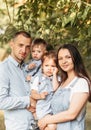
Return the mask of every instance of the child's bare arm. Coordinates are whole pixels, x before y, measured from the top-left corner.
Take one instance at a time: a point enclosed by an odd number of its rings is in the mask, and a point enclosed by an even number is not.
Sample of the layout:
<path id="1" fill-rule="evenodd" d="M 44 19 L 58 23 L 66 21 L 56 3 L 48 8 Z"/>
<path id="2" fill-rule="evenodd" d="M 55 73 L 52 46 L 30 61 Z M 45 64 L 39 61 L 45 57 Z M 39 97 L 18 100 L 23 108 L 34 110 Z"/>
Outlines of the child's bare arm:
<path id="1" fill-rule="evenodd" d="M 58 87 L 59 85 L 58 77 L 57 72 L 58 74 L 58 68 L 55 67 L 53 73 L 53 88 L 55 92 Z"/>
<path id="2" fill-rule="evenodd" d="M 32 89 L 31 92 L 31 97 L 36 100 L 43 99 L 45 99 L 48 94 L 48 92 L 45 92 L 39 93 L 35 90 Z"/>

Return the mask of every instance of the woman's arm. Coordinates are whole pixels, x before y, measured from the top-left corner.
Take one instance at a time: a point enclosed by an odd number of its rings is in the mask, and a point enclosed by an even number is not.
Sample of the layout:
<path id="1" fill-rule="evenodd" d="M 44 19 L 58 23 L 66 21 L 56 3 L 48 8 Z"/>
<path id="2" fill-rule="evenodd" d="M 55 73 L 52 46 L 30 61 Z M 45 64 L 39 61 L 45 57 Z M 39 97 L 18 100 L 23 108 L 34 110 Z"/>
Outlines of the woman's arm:
<path id="1" fill-rule="evenodd" d="M 68 110 L 61 112 L 57 114 L 53 115 L 50 117 L 46 118 L 46 117 L 40 120 L 39 120 L 38 124 L 41 129 L 42 129 L 47 125 L 49 124 L 65 122 L 73 120 L 78 116 L 82 109 L 85 105 L 88 99 L 89 94 L 84 92 L 85 93 L 74 93 L 74 96 L 73 94 L 72 99 Z"/>

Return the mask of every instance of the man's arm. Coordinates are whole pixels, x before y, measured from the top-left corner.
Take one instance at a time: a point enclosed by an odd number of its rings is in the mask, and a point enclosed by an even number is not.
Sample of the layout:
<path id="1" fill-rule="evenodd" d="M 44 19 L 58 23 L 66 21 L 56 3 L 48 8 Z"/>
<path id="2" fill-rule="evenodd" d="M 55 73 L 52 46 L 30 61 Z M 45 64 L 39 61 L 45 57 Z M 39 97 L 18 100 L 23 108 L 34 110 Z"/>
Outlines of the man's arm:
<path id="1" fill-rule="evenodd" d="M 2 66 L 0 63 L 0 109 L 7 110 L 14 109 L 18 109 L 25 108 L 30 105 L 30 97 L 25 94 L 21 94 L 22 92 L 19 94 L 19 91 L 22 91 L 22 87 L 21 90 L 19 87 L 21 87 L 21 86 L 15 86 L 14 82 L 12 88 L 10 86 L 11 83 L 9 75 L 10 75 L 8 69 L 9 68 L 4 67 L 2 63 Z M 17 82 L 15 81 L 17 80 L 13 79 L 14 78 L 12 74 L 11 73 L 13 81 Z M 16 87 L 19 88 L 19 90 L 17 89 L 16 88 Z M 16 84 L 18 85 L 18 83 Z M 17 77 L 18 79 L 18 76 Z"/>

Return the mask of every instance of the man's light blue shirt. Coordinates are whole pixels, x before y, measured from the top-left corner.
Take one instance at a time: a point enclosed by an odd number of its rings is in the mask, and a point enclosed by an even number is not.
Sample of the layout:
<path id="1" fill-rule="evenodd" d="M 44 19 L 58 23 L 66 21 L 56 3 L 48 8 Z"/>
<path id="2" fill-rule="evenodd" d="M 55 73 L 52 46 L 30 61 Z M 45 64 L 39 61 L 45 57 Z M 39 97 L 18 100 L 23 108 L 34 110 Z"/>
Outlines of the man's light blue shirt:
<path id="1" fill-rule="evenodd" d="M 25 108 L 30 105 L 30 101 L 29 97 L 30 93 L 30 89 L 28 84 L 25 80 L 24 74 L 23 71 L 23 66 L 21 67 L 20 68 L 19 63 L 10 56 L 7 59 L 0 63 L 0 109 L 5 111 L 5 120 L 6 130 L 29 130 L 31 123 L 33 119 L 33 117 L 31 113 Z"/>

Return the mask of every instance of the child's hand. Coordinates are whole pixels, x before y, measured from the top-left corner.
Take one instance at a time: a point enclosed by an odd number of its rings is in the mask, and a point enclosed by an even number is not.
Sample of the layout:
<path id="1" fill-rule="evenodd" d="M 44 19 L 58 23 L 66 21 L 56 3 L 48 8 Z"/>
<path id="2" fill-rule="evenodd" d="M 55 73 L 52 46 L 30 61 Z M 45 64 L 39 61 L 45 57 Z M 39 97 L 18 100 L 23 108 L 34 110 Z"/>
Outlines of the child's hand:
<path id="1" fill-rule="evenodd" d="M 30 81 L 31 80 L 31 76 L 29 75 L 28 76 L 27 74 L 26 81 Z"/>
<path id="2" fill-rule="evenodd" d="M 58 69 L 59 68 L 55 67 L 53 69 L 53 75 L 57 74 L 58 73 Z"/>
<path id="3" fill-rule="evenodd" d="M 32 63 L 28 65 L 28 69 L 31 70 L 29 69 L 34 69 L 36 66 L 36 64 L 34 63 Z"/>
<path id="4" fill-rule="evenodd" d="M 48 94 L 48 92 L 42 92 L 40 95 L 41 99 L 45 99 Z"/>

